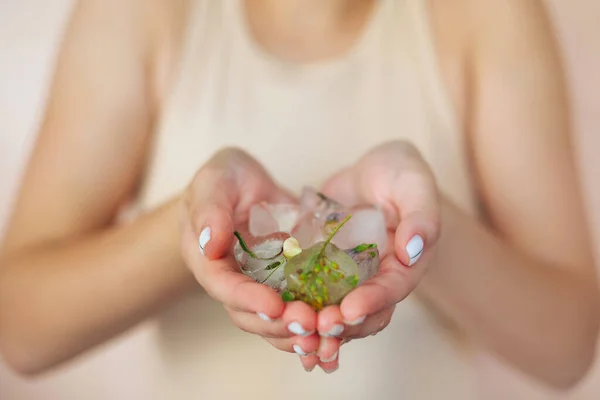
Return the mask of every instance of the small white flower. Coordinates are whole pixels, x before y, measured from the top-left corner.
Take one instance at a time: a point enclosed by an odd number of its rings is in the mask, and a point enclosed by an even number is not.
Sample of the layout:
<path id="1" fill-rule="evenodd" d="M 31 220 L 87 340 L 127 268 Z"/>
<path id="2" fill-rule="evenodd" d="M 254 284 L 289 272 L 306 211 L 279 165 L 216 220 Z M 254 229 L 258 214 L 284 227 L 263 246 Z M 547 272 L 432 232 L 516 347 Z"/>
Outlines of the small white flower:
<path id="1" fill-rule="evenodd" d="M 296 256 L 302 252 L 302 250 L 300 247 L 299 243 L 295 238 L 291 237 L 287 239 L 286 239 L 283 244 L 283 255 L 288 259 L 290 259 Z"/>

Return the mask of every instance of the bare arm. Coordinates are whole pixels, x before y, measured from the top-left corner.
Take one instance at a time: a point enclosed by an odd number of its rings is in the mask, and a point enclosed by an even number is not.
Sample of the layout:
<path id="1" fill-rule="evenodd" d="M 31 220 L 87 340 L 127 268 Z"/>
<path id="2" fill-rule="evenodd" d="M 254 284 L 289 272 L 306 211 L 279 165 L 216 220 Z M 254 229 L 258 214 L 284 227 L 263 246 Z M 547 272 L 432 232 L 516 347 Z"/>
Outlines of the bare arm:
<path id="1" fill-rule="evenodd" d="M 420 289 L 438 308 L 464 328 L 466 332 L 524 371 L 556 387 L 569 387 L 579 380 L 589 367 L 593 357 L 599 322 L 598 289 L 591 248 L 569 136 L 569 110 L 562 71 L 550 27 L 540 1 L 512 1 L 473 2 L 473 19 L 478 24 L 473 33 L 474 51 L 471 80 L 472 94 L 469 127 L 480 192 L 491 224 L 486 227 L 465 215 L 447 201 L 443 204 L 442 234 L 438 246 L 436 264 Z"/>
<path id="2" fill-rule="evenodd" d="M 145 5 L 133 1 L 89 0 L 80 2 L 74 13 L 61 51 L 45 118 L 0 255 L 0 347 L 7 362 L 22 373 L 36 373 L 72 357 L 133 325 L 188 286 L 192 279 L 180 260 L 177 207 L 173 202 L 129 225 L 116 226 L 115 219 L 124 203 L 133 195 L 143 167 L 156 102 L 152 88 L 150 63 L 152 47 L 142 16 Z"/>

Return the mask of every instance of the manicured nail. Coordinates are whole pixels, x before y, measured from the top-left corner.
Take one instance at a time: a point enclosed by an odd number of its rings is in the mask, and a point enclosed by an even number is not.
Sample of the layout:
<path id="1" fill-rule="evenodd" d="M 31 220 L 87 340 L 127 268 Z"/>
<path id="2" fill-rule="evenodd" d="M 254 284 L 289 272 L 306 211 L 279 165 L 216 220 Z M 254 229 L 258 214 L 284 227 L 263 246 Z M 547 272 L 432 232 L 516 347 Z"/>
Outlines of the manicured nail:
<path id="1" fill-rule="evenodd" d="M 356 326 L 361 324 L 365 321 L 366 317 L 367 316 L 363 316 L 351 321 L 345 321 L 345 324 L 351 326 Z"/>
<path id="2" fill-rule="evenodd" d="M 257 314 L 259 317 L 260 318 L 264 321 L 268 321 L 269 322 L 273 320 L 267 315 L 263 313 L 258 312 Z"/>
<path id="3" fill-rule="evenodd" d="M 306 367 L 304 368 L 306 372 L 311 372 L 314 368 L 314 366 L 310 367 Z"/>
<path id="4" fill-rule="evenodd" d="M 420 257 L 423 251 L 424 247 L 424 241 L 420 235 L 414 235 L 411 239 L 406 246 L 406 250 L 408 255 L 410 259 L 409 266 L 415 264 Z"/>
<path id="5" fill-rule="evenodd" d="M 305 352 L 298 344 L 294 344 L 296 345 L 293 345 L 293 348 L 296 353 L 301 356 L 306 356 L 310 353 Z"/>
<path id="6" fill-rule="evenodd" d="M 314 332 L 310 332 L 305 330 L 300 323 L 296 322 L 293 322 L 287 325 L 288 330 L 294 334 L 305 337 L 310 335 Z"/>
<path id="7" fill-rule="evenodd" d="M 338 356 L 338 351 L 331 356 L 331 357 L 326 359 L 322 358 L 320 358 L 320 361 L 323 363 L 328 363 L 334 361 Z"/>
<path id="8" fill-rule="evenodd" d="M 336 337 L 340 335 L 344 330 L 344 326 L 340 324 L 335 324 L 329 331 L 321 336 L 330 337 Z"/>
<path id="9" fill-rule="evenodd" d="M 330 369 L 323 368 L 323 371 L 328 374 L 331 374 L 335 372 L 339 369 L 339 364 L 336 365 L 336 366 Z"/>
<path id="10" fill-rule="evenodd" d="M 202 231 L 199 237 L 199 247 L 202 254 L 204 255 L 204 249 L 208 242 L 210 241 L 211 237 L 211 231 L 210 227 L 205 227 Z"/>

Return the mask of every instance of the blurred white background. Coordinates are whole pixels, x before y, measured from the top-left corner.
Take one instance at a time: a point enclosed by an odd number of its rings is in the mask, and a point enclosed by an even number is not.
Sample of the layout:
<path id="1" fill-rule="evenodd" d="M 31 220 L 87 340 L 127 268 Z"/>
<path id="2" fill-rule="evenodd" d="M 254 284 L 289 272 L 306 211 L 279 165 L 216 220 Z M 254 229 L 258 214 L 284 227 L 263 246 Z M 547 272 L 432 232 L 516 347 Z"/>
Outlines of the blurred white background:
<path id="1" fill-rule="evenodd" d="M 0 0 L 0 233 L 4 227 L 21 173 L 34 140 L 46 95 L 59 40 L 73 0 Z M 600 44 L 600 0 L 547 0 L 555 18 L 565 56 L 572 89 L 577 143 L 590 214 L 590 223 L 595 235 L 596 251 L 600 259 L 600 158 L 597 154 L 600 150 Z M 122 400 L 149 399 L 153 396 L 150 391 L 152 356 L 143 351 L 145 341 L 150 339 L 150 332 L 141 327 L 64 369 L 34 382 L 27 382 L 13 375 L 0 363 L 0 400 L 109 399 Z M 547 399 L 600 400 L 600 364 L 581 385 L 571 394 L 560 396 L 542 395 Z M 489 388 L 491 392 L 482 399 L 509 399 L 502 395 L 502 388 Z M 523 394 L 523 399 L 534 400 L 533 395 Z"/>

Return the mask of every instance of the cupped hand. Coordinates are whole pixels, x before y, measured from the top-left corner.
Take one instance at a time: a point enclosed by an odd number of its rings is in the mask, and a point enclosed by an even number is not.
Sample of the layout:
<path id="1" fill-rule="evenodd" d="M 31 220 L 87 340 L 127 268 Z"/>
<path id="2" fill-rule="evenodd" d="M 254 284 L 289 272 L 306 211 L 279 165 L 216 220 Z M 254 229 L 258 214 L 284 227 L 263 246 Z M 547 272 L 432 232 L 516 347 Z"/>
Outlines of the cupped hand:
<path id="1" fill-rule="evenodd" d="M 210 296 L 224 305 L 234 324 L 244 331 L 263 336 L 279 349 L 300 354 L 307 354 L 317 351 L 319 340 L 316 334 L 317 315 L 311 307 L 301 302 L 285 303 L 277 292 L 266 285 L 258 283 L 241 272 L 231 252 L 233 244 L 235 227 L 247 223 L 250 209 L 253 204 L 264 201 L 274 203 L 291 203 L 297 201 L 283 189 L 276 184 L 260 164 L 245 152 L 237 149 L 225 149 L 213 156 L 196 174 L 186 191 L 181 202 L 182 250 L 183 258 L 197 280 Z"/>
<path id="2" fill-rule="evenodd" d="M 398 141 L 383 144 L 368 153 L 354 165 L 341 171 L 326 182 L 322 190 L 325 195 L 347 205 L 371 204 L 380 206 L 386 217 L 389 241 L 386 254 L 382 254 L 380 269 L 376 275 L 347 295 L 339 306 L 330 306 L 318 313 L 317 330 L 322 338 L 316 357 L 302 357 L 303 366 L 310 368 L 317 364 L 327 371 L 336 370 L 338 361 L 337 357 L 341 344 L 350 340 L 376 334 L 389 324 L 396 305 L 412 292 L 426 272 L 431 249 L 438 238 L 440 221 L 437 187 L 432 172 L 415 147 L 407 142 Z"/>

